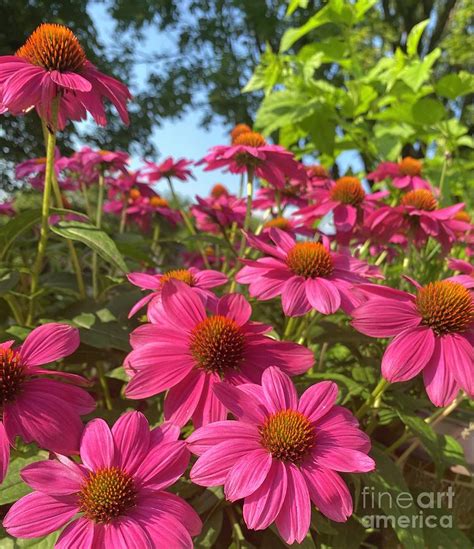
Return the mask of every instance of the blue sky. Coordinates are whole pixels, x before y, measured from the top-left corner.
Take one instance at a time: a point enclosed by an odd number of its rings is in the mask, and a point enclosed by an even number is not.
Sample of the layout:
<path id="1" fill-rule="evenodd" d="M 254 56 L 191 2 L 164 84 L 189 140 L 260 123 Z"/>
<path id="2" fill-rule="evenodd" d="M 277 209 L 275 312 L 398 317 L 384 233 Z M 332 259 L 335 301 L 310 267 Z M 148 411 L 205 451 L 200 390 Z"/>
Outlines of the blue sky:
<path id="1" fill-rule="evenodd" d="M 181 120 L 164 120 L 161 126 L 154 131 L 153 139 L 162 159 L 168 156 L 179 157 L 185 157 L 193 160 L 197 160 L 203 157 L 211 146 L 229 142 L 229 129 L 216 121 L 208 131 L 198 125 L 202 114 L 199 110 L 189 111 Z M 197 181 L 177 185 L 177 190 L 182 194 L 192 197 L 196 194 L 203 196 L 208 194 L 211 187 L 217 182 L 225 184 L 231 191 L 237 192 L 240 177 L 216 171 L 204 172 L 199 166 L 193 169 Z M 114 28 L 113 19 L 108 15 L 106 7 L 103 3 L 91 4 L 89 12 L 98 30 L 98 39 L 105 44 L 113 44 Z M 154 31 L 147 34 L 147 38 L 137 46 L 140 51 L 145 51 L 149 54 L 153 52 L 160 54 L 174 52 L 173 33 L 158 33 Z M 351 165 L 354 171 L 362 169 L 355 154 L 349 151 L 339 157 L 338 162 L 343 172 Z M 140 87 L 146 78 L 148 68 L 145 64 L 141 64 L 136 67 L 132 87 Z M 134 159 L 132 167 L 138 167 L 141 159 Z"/>

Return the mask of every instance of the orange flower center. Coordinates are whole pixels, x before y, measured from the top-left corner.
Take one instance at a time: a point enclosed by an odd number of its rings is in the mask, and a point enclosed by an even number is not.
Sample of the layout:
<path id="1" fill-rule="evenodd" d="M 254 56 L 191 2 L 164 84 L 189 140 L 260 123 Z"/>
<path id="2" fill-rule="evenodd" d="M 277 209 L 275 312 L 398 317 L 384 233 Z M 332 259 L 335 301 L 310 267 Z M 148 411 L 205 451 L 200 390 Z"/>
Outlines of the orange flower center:
<path id="1" fill-rule="evenodd" d="M 117 467 L 109 467 L 90 473 L 79 494 L 79 501 L 80 511 L 84 513 L 85 517 L 97 523 L 108 523 L 124 514 L 127 510 L 136 505 L 136 497 L 137 493 L 133 479 L 128 473 Z"/>
<path id="2" fill-rule="evenodd" d="M 471 325 L 474 320 L 474 306 L 472 297 L 468 289 L 458 283 L 450 281 L 439 281 L 433 282 L 418 290 L 415 302 L 417 308 L 423 319 L 423 324 L 429 326 L 437 335 L 441 336 L 445 334 L 463 332 Z"/>
<path id="3" fill-rule="evenodd" d="M 469 223 L 471 222 L 471 219 L 469 213 L 464 210 L 461 210 L 454 215 L 454 218 L 455 220 L 464 222 Z"/>
<path id="4" fill-rule="evenodd" d="M 278 228 L 282 230 L 287 230 L 291 229 L 291 224 L 289 220 L 283 217 L 277 217 L 265 223 L 265 228 Z"/>
<path id="5" fill-rule="evenodd" d="M 70 29 L 62 25 L 45 23 L 39 26 L 29 37 L 26 42 L 16 53 L 17 56 L 25 59 L 33 65 L 40 66 L 49 71 L 56 70 L 63 72 L 78 72 L 82 68 L 86 61 L 86 56 L 84 51 L 77 38 Z"/>
<path id="6" fill-rule="evenodd" d="M 288 409 L 274 413 L 268 417 L 263 425 L 259 428 L 261 445 L 270 452 L 274 458 L 285 462 L 289 462 L 299 464 L 309 452 L 314 445 L 315 437 L 314 429 L 307 417 L 297 411 Z"/>
<path id="7" fill-rule="evenodd" d="M 171 270 L 165 273 L 161 278 L 161 283 L 163 284 L 171 280 L 176 280 L 181 281 L 189 285 L 189 286 L 193 286 L 195 281 L 193 274 L 189 270 L 185 269 L 180 269 L 176 270 Z"/>
<path id="8" fill-rule="evenodd" d="M 310 176 L 310 177 L 323 178 L 328 178 L 329 176 L 328 172 L 324 166 L 318 165 L 314 165 L 309 167 L 308 172 Z"/>
<path id="9" fill-rule="evenodd" d="M 25 369 L 20 360 L 20 356 L 18 352 L 11 349 L 4 349 L 0 348 L 0 405 L 10 402 L 13 402 L 17 396 L 21 391 L 24 382 L 26 378 Z"/>
<path id="10" fill-rule="evenodd" d="M 257 148 L 265 145 L 266 142 L 263 136 L 259 133 L 250 131 L 250 132 L 241 133 L 234 139 L 233 144 L 236 145 L 241 145 L 253 147 Z"/>
<path id="11" fill-rule="evenodd" d="M 154 207 L 161 207 L 165 208 L 169 207 L 169 204 L 167 200 L 161 197 L 157 196 L 154 196 L 150 198 L 150 205 Z"/>
<path id="12" fill-rule="evenodd" d="M 407 192 L 401 199 L 401 204 L 405 206 L 412 206 L 419 210 L 428 211 L 434 211 L 437 207 L 437 202 L 435 198 L 431 192 L 425 189 L 419 189 Z"/>
<path id="13" fill-rule="evenodd" d="M 309 242 L 297 243 L 288 253 L 286 261 L 289 268 L 295 274 L 306 278 L 327 277 L 333 273 L 333 264 L 330 252 L 321 243 Z"/>
<path id="14" fill-rule="evenodd" d="M 138 189 L 134 189 L 132 188 L 129 192 L 129 197 L 133 200 L 135 200 L 141 197 L 141 194 L 139 190 Z"/>
<path id="15" fill-rule="evenodd" d="M 219 184 L 214 185 L 211 191 L 211 196 L 216 199 L 221 197 L 222 196 L 228 196 L 228 192 L 227 188 L 223 185 L 218 183 Z"/>
<path id="16" fill-rule="evenodd" d="M 231 139 L 232 143 L 234 143 L 236 138 L 240 135 L 245 133 L 252 132 L 252 129 L 246 124 L 244 124 L 240 123 L 242 124 L 237 124 L 231 132 Z"/>
<path id="17" fill-rule="evenodd" d="M 332 200 L 340 202 L 344 204 L 349 204 L 355 206 L 357 206 L 362 203 L 365 197 L 365 192 L 359 179 L 355 177 L 345 176 L 337 180 L 330 194 Z"/>
<path id="18" fill-rule="evenodd" d="M 399 167 L 402 174 L 405 175 L 416 176 L 421 174 L 422 166 L 422 161 L 416 159 L 409 156 L 402 159 L 399 163 Z"/>
<path id="19" fill-rule="evenodd" d="M 191 336 L 191 352 L 199 367 L 207 372 L 214 372 L 222 375 L 229 369 L 238 369 L 243 359 L 243 355 L 245 343 L 245 338 L 240 328 L 234 320 L 220 315 L 216 315 L 207 318 L 200 322 L 193 330 Z"/>

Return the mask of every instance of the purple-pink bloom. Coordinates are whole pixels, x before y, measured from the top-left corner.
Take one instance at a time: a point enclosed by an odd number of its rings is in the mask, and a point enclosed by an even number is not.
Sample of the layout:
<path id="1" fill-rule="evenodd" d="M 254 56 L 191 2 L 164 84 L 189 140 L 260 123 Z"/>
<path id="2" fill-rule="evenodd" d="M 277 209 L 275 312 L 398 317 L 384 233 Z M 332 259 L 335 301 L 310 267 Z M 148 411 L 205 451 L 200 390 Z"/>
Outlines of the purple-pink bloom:
<path id="1" fill-rule="evenodd" d="M 93 399 L 84 389 L 74 386 L 87 384 L 86 380 L 78 375 L 44 368 L 43 365 L 59 360 L 75 352 L 79 344 L 79 333 L 77 329 L 65 324 L 55 323 L 48 323 L 34 329 L 26 338 L 23 344 L 17 348 L 13 347 L 13 341 L 7 341 L 0 344 L 0 394 L 2 410 L 2 419 L 0 423 L 0 482 L 4 479 L 9 465 L 10 448 L 17 436 L 21 436 L 26 443 L 35 442 L 41 447 L 55 452 L 71 454 L 77 452 L 83 427 L 80 416 L 90 412 L 96 407 Z M 64 378 L 68 383 L 63 383 L 48 376 Z"/>
<path id="2" fill-rule="evenodd" d="M 242 294 L 228 294 L 216 301 L 207 304 L 212 310 L 208 313 L 202 300 L 194 290 L 182 281 L 170 280 L 162 289 L 162 315 L 158 324 L 145 324 L 136 329 L 131 336 L 132 351 L 125 360 L 126 371 L 132 376 L 125 393 L 128 398 L 137 399 L 147 398 L 168 390 L 165 400 L 164 409 L 165 418 L 183 426 L 191 417 L 196 428 L 211 422 L 227 419 L 227 409 L 215 396 L 212 387 L 222 379 L 237 384 L 260 381 L 262 373 L 267 367 L 277 364 L 290 375 L 300 374 L 308 370 L 314 360 L 313 353 L 305 347 L 291 342 L 274 340 L 266 335 L 272 328 L 264 324 L 250 321 L 251 307 Z"/>
<path id="3" fill-rule="evenodd" d="M 385 206 L 372 213 L 366 220 L 367 228 L 373 233 L 376 238 L 383 238 L 387 241 L 397 233 L 401 233 L 407 236 L 418 247 L 424 246 L 429 237 L 436 239 L 446 253 L 456 241 L 460 239 L 461 235 L 468 232 L 471 228 L 470 223 L 455 218 L 456 214 L 460 212 L 464 207 L 463 203 L 456 204 L 445 208 L 439 208 L 437 200 L 431 192 L 425 189 L 416 189 L 403 195 L 399 205 L 394 207 Z"/>
<path id="4" fill-rule="evenodd" d="M 201 270 L 191 266 L 189 269 L 178 269 L 156 274 L 142 273 L 137 272 L 127 275 L 129 281 L 136 286 L 144 290 L 151 290 L 152 292 L 148 294 L 137 302 L 130 311 L 129 318 L 143 307 L 148 304 L 147 313 L 150 322 L 159 322 L 161 311 L 161 293 L 165 284 L 171 280 L 179 280 L 185 283 L 193 289 L 201 298 L 205 305 L 211 300 L 215 300 L 216 296 L 210 289 L 223 285 L 228 281 L 228 277 L 224 274 L 218 271 L 209 269 Z"/>
<path id="5" fill-rule="evenodd" d="M 290 234 L 273 227 L 268 233 L 274 245 L 267 243 L 263 238 L 248 234 L 247 238 L 250 245 L 267 255 L 256 260 L 243 260 L 244 266 L 236 276 L 238 283 L 249 284 L 249 294 L 260 300 L 268 300 L 281 295 L 283 311 L 288 316 L 301 316 L 314 309 L 323 314 L 332 314 L 341 307 L 348 314 L 360 302 L 352 288 L 375 274 L 364 268 L 365 263 L 350 256 L 332 252 L 321 242 L 297 242 Z"/>
<path id="6" fill-rule="evenodd" d="M 380 202 L 380 200 L 388 195 L 388 191 L 383 191 L 372 193 L 365 192 L 359 179 L 355 177 L 345 176 L 340 178 L 328 188 L 317 188 L 311 195 L 315 200 L 315 204 L 307 206 L 301 209 L 293 214 L 301 217 L 303 222 L 312 227 L 315 220 L 319 219 L 333 210 L 334 222 L 337 233 L 345 233 L 352 232 L 357 224 L 361 225 L 364 221 L 365 217 L 376 209 Z"/>
<path id="7" fill-rule="evenodd" d="M 364 285 L 358 287 L 358 291 L 363 291 L 369 299 L 353 311 L 353 327 L 368 336 L 382 338 L 393 338 L 386 349 L 382 361 L 382 374 L 389 382 L 400 382 L 409 380 L 422 372 L 426 390 L 432 403 L 437 406 L 444 406 L 453 401 L 460 389 L 464 389 L 472 398 L 474 394 L 474 305 L 472 292 L 468 288 L 473 288 L 472 279 L 467 287 L 460 283 L 459 277 L 433 282 L 423 287 L 417 286 L 415 295 L 379 285 Z"/>
<path id="8" fill-rule="evenodd" d="M 7 200 L 1 203 L 0 204 L 0 215 L 5 215 L 11 217 L 15 216 L 16 212 L 14 208 L 14 205 L 15 201 L 13 200 Z"/>
<path id="9" fill-rule="evenodd" d="M 216 234 L 220 234 L 225 229 L 229 228 L 235 223 L 238 227 L 242 227 L 244 223 L 246 210 L 246 205 L 244 200 L 226 192 L 216 193 L 212 193 L 208 198 L 202 198 L 196 195 L 197 204 L 193 205 L 190 210 L 196 221 L 196 225 L 200 231 L 208 232 Z"/>
<path id="10" fill-rule="evenodd" d="M 199 458 L 191 471 L 191 481 L 204 486 L 224 485 L 225 497 L 231 501 L 243 499 L 243 518 L 250 529 L 261 530 L 267 528 L 274 522 L 285 543 L 302 542 L 310 527 L 312 501 L 327 518 L 342 523 L 352 514 L 352 499 L 346 484 L 338 473 L 343 472 L 355 473 L 372 471 L 376 464 L 367 454 L 371 446 L 369 437 L 359 429 L 357 421 L 349 411 L 335 404 L 338 393 L 337 385 L 329 381 L 314 384 L 299 397 L 290 378 L 279 369 L 272 366 L 263 372 L 261 385 L 245 384 L 235 387 L 227 383 L 217 384 L 214 390 L 220 401 L 236 417 L 238 421 L 218 421 L 196 430 L 187 440 L 189 447 Z"/>
<path id="11" fill-rule="evenodd" d="M 124 122 L 128 124 L 127 103 L 131 97 L 128 88 L 118 81 L 102 73 L 87 60 L 84 50 L 71 30 L 63 25 L 44 23 L 35 30 L 14 56 L 0 56 L 0 113 L 9 112 L 13 114 L 22 114 L 35 107 L 40 117 L 48 122 L 52 122 L 52 108 L 53 100 L 59 100 L 58 119 L 58 128 L 63 130 L 68 120 L 85 120 L 89 111 L 98 125 L 105 126 L 107 121 L 103 101 L 104 97 L 112 102 Z"/>
<path id="12" fill-rule="evenodd" d="M 383 162 L 372 172 L 367 175 L 367 179 L 377 182 L 381 181 L 387 178 L 392 180 L 392 184 L 396 187 L 408 191 L 420 189 L 426 189 L 433 193 L 433 188 L 429 182 L 421 177 L 423 163 L 422 161 L 408 156 L 403 158 L 399 163 L 387 162 Z"/>
<path id="13" fill-rule="evenodd" d="M 193 548 L 191 536 L 198 535 L 201 529 L 201 521 L 195 511 L 181 498 L 164 490 L 179 479 L 189 463 L 189 452 L 184 441 L 179 441 L 179 427 L 167 423 L 150 431 L 147 419 L 140 412 L 129 412 L 119 418 L 111 430 L 103 419 L 94 419 L 85 427 L 80 446 L 81 465 L 60 454 L 57 459 L 33 463 L 20 472 L 23 479 L 34 491 L 16 502 L 5 517 L 3 524 L 9 534 L 21 538 L 33 538 L 46 535 L 65 527 L 54 546 L 58 549 L 116 549 L 130 547 L 143 548 L 148 547 Z"/>
<path id="14" fill-rule="evenodd" d="M 148 178 L 148 182 L 155 182 L 163 178 L 171 179 L 172 178 L 176 178 L 182 181 L 186 181 L 190 178 L 194 178 L 190 169 L 189 168 L 193 163 L 193 162 L 184 158 L 174 159 L 171 157 L 167 157 L 163 162 L 159 163 L 147 162 L 143 172 L 144 177 Z"/>
<path id="15" fill-rule="evenodd" d="M 306 175 L 302 165 L 297 162 L 292 153 L 281 146 L 267 144 L 263 136 L 255 132 L 245 132 L 237 136 L 231 145 L 214 146 L 210 151 L 198 164 L 206 164 L 205 171 L 223 168 L 227 168 L 231 173 L 246 173 L 250 168 L 257 177 L 261 178 L 278 188 L 284 188 L 287 179 L 306 179 Z"/>

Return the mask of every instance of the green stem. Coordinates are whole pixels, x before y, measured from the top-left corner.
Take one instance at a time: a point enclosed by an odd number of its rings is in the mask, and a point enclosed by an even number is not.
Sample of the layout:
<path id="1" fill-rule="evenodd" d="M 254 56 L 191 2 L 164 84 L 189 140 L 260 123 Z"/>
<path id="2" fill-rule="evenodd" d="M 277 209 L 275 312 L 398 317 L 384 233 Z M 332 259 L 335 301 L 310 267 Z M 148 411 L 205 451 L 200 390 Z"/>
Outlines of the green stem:
<path id="1" fill-rule="evenodd" d="M 152 240 L 151 249 L 153 253 L 157 253 L 157 252 L 159 248 L 159 244 L 158 244 L 160 233 L 160 225 L 158 221 L 156 219 L 155 224 L 153 230 L 153 235 Z"/>
<path id="2" fill-rule="evenodd" d="M 247 173 L 247 194 L 246 215 L 245 217 L 243 231 L 247 232 L 250 226 L 252 209 L 253 192 L 254 178 L 254 168 L 249 166 Z M 238 256 L 241 258 L 245 256 L 246 240 L 245 235 L 242 235 L 242 239 L 240 245 Z M 234 292 L 236 288 L 237 284 L 234 276 L 229 292 Z M 236 267 L 238 268 L 238 259 Z"/>
<path id="3" fill-rule="evenodd" d="M 241 542 L 245 541 L 245 538 L 243 534 L 235 513 L 232 507 L 229 505 L 225 507 L 226 513 L 232 526 L 233 534 L 234 541 L 236 549 L 240 549 L 241 545 Z"/>
<path id="4" fill-rule="evenodd" d="M 27 325 L 31 325 L 34 319 L 36 300 L 36 295 L 38 291 L 39 281 L 39 277 L 43 266 L 43 262 L 46 250 L 49 230 L 49 216 L 51 199 L 52 183 L 54 171 L 55 150 L 56 140 L 56 131 L 58 112 L 58 98 L 53 100 L 51 107 L 51 126 L 48 130 L 46 157 L 46 166 L 42 205 L 41 219 L 40 238 L 38 244 L 36 259 L 33 266 L 30 291 L 30 296 L 29 309 L 27 319 Z"/>
<path id="5" fill-rule="evenodd" d="M 68 247 L 72 265 L 75 273 L 79 292 L 81 298 L 85 299 L 86 295 L 86 291 L 79 259 L 74 244 L 72 240 L 67 239 L 66 241 Z M 53 190 L 58 208 L 64 209 L 63 197 L 62 197 L 58 181 L 55 173 L 53 169 L 52 184 Z M 48 134 L 48 129 L 43 119 L 42 121 L 43 133 L 45 141 L 45 145 L 47 146 Z M 64 215 L 60 217 L 64 220 Z"/>
<path id="6" fill-rule="evenodd" d="M 168 177 L 167 179 L 172 196 L 175 203 L 176 204 L 186 226 L 191 236 L 195 236 L 197 233 L 187 213 L 184 209 L 180 207 L 180 203 L 176 194 L 172 183 L 171 178 Z M 201 255 L 206 268 L 210 268 L 210 266 L 207 257 L 200 241 L 196 241 L 196 244 Z"/>
<path id="7" fill-rule="evenodd" d="M 449 156 L 449 153 L 445 152 L 444 155 L 443 163 L 442 168 L 440 179 L 439 188 L 439 196 L 440 200 L 443 200 L 443 188 L 444 186 L 447 169 L 447 164 Z"/>
<path id="8" fill-rule="evenodd" d="M 105 183 L 103 170 L 101 170 L 99 175 L 98 186 L 98 196 L 96 214 L 96 221 L 95 225 L 99 230 L 101 228 L 102 222 L 103 205 L 104 199 Z M 98 269 L 98 254 L 94 250 L 92 258 L 92 271 L 93 293 L 94 298 L 97 299 L 99 294 Z"/>
<path id="9" fill-rule="evenodd" d="M 289 336 L 293 330 L 296 321 L 296 317 L 289 317 L 284 330 L 283 339 L 288 339 Z"/>
<path id="10" fill-rule="evenodd" d="M 23 319 L 21 310 L 15 297 L 16 296 L 10 295 L 4 295 L 3 298 L 8 304 L 12 312 L 15 319 L 15 322 L 20 326 L 24 325 L 23 324 Z"/>
<path id="11" fill-rule="evenodd" d="M 81 181 L 80 185 L 81 189 L 84 199 L 86 212 L 90 220 L 92 220 L 92 212 L 90 204 L 88 192 L 87 187 L 84 182 Z"/>
<path id="12" fill-rule="evenodd" d="M 366 401 L 359 409 L 355 414 L 357 419 L 361 419 L 377 400 L 384 392 L 390 384 L 388 381 L 383 378 L 381 378 L 379 382 Z"/>
<path id="13" fill-rule="evenodd" d="M 389 251 L 385 250 L 384 251 L 383 250 L 377 259 L 376 258 L 375 265 L 378 266 L 384 261 L 388 254 L 388 252 Z"/>
<path id="14" fill-rule="evenodd" d="M 127 203 L 126 198 L 124 198 L 122 208 L 120 220 L 119 230 L 119 234 L 123 234 L 125 230 L 126 225 L 127 213 Z"/>
<path id="15" fill-rule="evenodd" d="M 254 168 L 249 166 L 247 174 L 247 194 L 246 213 L 243 230 L 246 232 L 249 230 L 251 222 L 252 206 L 253 195 L 254 177 Z M 246 245 L 246 241 L 245 237 L 242 237 L 239 252 L 239 257 L 243 257 Z"/>
<path id="16" fill-rule="evenodd" d="M 107 381 L 103 367 L 101 362 L 97 362 L 96 366 L 99 377 L 99 381 L 102 389 L 104 400 L 105 406 L 107 410 L 113 410 L 113 405 Z"/>

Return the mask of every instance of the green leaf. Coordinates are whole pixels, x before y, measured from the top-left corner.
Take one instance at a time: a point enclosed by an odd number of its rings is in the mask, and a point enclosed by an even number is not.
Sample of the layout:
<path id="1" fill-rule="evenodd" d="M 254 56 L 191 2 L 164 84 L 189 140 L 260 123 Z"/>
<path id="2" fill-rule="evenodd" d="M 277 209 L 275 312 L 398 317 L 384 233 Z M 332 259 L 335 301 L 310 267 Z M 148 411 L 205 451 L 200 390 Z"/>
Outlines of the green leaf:
<path id="1" fill-rule="evenodd" d="M 20 274 L 16 271 L 12 271 L 6 273 L 1 276 L 0 281 L 0 295 L 6 294 L 15 287 L 18 283 L 20 279 Z"/>
<path id="2" fill-rule="evenodd" d="M 417 525 L 410 528 L 403 528 L 398 525 L 398 517 L 403 516 L 409 517 L 411 522 L 412 516 L 418 516 L 419 510 L 413 501 L 407 506 L 409 502 L 404 498 L 403 508 L 397 505 L 397 497 L 401 494 L 410 493 L 399 467 L 386 455 L 379 449 L 374 447 L 371 452 L 376 462 L 376 471 L 364 475 L 364 483 L 374 490 L 375 503 L 380 505 L 387 518 L 393 517 L 394 529 L 397 536 L 401 544 L 404 549 L 425 549 L 423 530 Z M 365 513 L 370 510 L 365 507 L 364 498 L 362 498 L 362 507 L 361 514 Z M 372 516 L 369 512 L 362 520 L 368 519 Z M 371 496 L 369 493 L 368 502 L 370 506 Z M 392 525 L 392 520 L 388 524 Z M 377 512 L 372 510 L 372 513 Z"/>
<path id="3" fill-rule="evenodd" d="M 41 210 L 25 210 L 18 214 L 4 225 L 0 229 L 0 259 L 2 259 L 6 254 L 9 248 L 17 238 L 30 229 L 40 221 L 41 217 Z"/>
<path id="4" fill-rule="evenodd" d="M 64 238 L 81 242 L 99 254 L 104 260 L 120 269 L 124 273 L 128 272 L 128 268 L 114 241 L 103 231 L 90 224 L 77 221 L 60 221 L 57 225 L 50 227 L 53 232 Z"/>
<path id="5" fill-rule="evenodd" d="M 361 21 L 364 17 L 367 11 L 373 7 L 377 2 L 377 0 L 357 0 L 354 7 L 355 9 L 355 13 L 356 19 L 357 21 Z"/>
<path id="6" fill-rule="evenodd" d="M 404 424 L 408 426 L 413 433 L 417 436 L 435 464 L 438 476 L 440 478 L 446 467 L 459 464 L 465 465 L 464 453 L 462 447 L 453 437 L 444 435 L 437 434 L 430 425 L 419 416 L 397 410 L 398 415 Z"/>
<path id="7" fill-rule="evenodd" d="M 407 42 L 407 52 L 410 57 L 417 55 L 418 44 L 419 44 L 422 35 L 425 29 L 429 23 L 429 18 L 420 22 L 413 27 L 408 35 Z"/>
<path id="8" fill-rule="evenodd" d="M 203 527 L 201 533 L 198 538 L 194 540 L 195 547 L 213 547 L 221 531 L 223 522 L 223 510 L 219 508 L 204 522 Z"/>
<path id="9" fill-rule="evenodd" d="M 308 0 L 290 0 L 289 5 L 287 9 L 286 15 L 287 17 L 291 15 L 297 9 L 301 7 L 302 8 L 306 8 L 308 4 Z"/>
<path id="10" fill-rule="evenodd" d="M 43 451 L 41 450 L 31 456 L 25 457 L 21 455 L 12 458 L 10 462 L 8 472 L 0 491 L 0 505 L 2 505 L 13 502 L 31 492 L 29 486 L 24 483 L 20 476 L 20 471 L 28 465 L 37 461 L 48 459 L 48 452 Z"/>
<path id="11" fill-rule="evenodd" d="M 464 95 L 474 92 L 474 76 L 462 70 L 459 74 L 448 74 L 442 77 L 435 85 L 435 91 L 440 95 L 449 99 L 453 100 Z"/>
<path id="12" fill-rule="evenodd" d="M 313 30 L 326 23 L 331 21 L 331 14 L 330 5 L 328 4 L 320 10 L 303 25 L 297 28 L 289 28 L 284 34 L 280 43 L 280 52 L 285 52 L 297 41 L 305 35 Z"/>
<path id="13" fill-rule="evenodd" d="M 125 371 L 125 369 L 121 366 L 118 367 L 105 374 L 106 376 L 113 379 L 117 379 L 121 381 L 128 382 L 130 378 Z"/>
<path id="14" fill-rule="evenodd" d="M 415 103 L 412 107 L 412 114 L 416 123 L 426 125 L 432 125 L 441 121 L 445 116 L 446 112 L 442 103 L 435 99 L 429 98 L 422 98 Z"/>
<path id="15" fill-rule="evenodd" d="M 45 537 L 32 539 L 15 539 L 13 548 L 18 549 L 27 549 L 53 549 L 57 540 L 59 536 L 60 532 L 57 531 Z"/>

